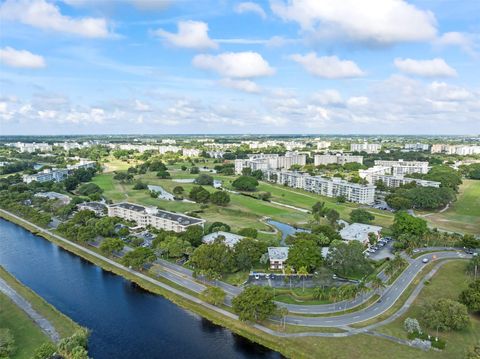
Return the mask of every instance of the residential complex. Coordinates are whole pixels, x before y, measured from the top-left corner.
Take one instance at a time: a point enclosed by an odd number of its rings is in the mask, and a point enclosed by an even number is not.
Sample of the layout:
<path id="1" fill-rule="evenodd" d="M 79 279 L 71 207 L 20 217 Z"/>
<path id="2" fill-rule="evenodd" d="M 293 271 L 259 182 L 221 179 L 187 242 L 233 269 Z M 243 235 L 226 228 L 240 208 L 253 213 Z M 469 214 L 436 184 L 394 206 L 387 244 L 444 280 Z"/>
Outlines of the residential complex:
<path id="1" fill-rule="evenodd" d="M 360 144 L 356 143 L 352 143 L 350 146 L 350 151 L 354 152 L 365 152 L 370 154 L 379 153 L 381 148 L 381 144 L 369 143 L 365 142 Z"/>
<path id="2" fill-rule="evenodd" d="M 29 183 L 34 181 L 42 183 L 50 181 L 59 182 L 66 178 L 70 174 L 74 171 L 80 169 L 94 168 L 96 161 L 90 161 L 82 159 L 79 163 L 72 165 L 67 165 L 67 168 L 53 169 L 46 169 L 38 173 L 34 174 L 23 175 L 23 182 Z"/>
<path id="3" fill-rule="evenodd" d="M 413 182 L 420 186 L 427 187 L 440 187 L 440 182 L 424 180 L 420 179 L 405 177 L 404 174 L 415 173 L 428 173 L 428 162 L 415 162 L 418 164 L 409 166 L 402 164 L 409 163 L 414 163 L 412 162 L 404 162 L 399 166 L 395 166 L 398 161 L 375 161 L 375 163 L 381 163 L 384 165 L 376 165 L 365 170 L 359 170 L 359 176 L 367 181 L 368 183 L 373 184 L 380 180 L 388 187 L 394 188 Z M 395 165 L 391 166 L 391 163 Z"/>
<path id="4" fill-rule="evenodd" d="M 8 146 L 17 148 L 18 151 L 22 153 L 44 152 L 51 152 L 53 148 L 51 144 L 45 143 L 34 143 L 36 142 L 30 143 L 17 142 L 15 143 L 8 144 Z"/>
<path id="5" fill-rule="evenodd" d="M 104 204 L 100 202 L 85 202 L 77 205 L 78 210 L 88 210 L 93 212 L 98 216 L 104 216 L 107 212 L 107 206 Z"/>
<path id="6" fill-rule="evenodd" d="M 353 223 L 347 225 L 341 229 L 339 233 L 343 240 L 348 241 L 356 240 L 360 242 L 365 245 L 369 245 L 369 233 L 373 233 L 377 239 L 380 239 L 380 233 L 383 227 L 371 225 L 359 223 Z"/>
<path id="7" fill-rule="evenodd" d="M 249 168 L 253 171 L 257 170 L 261 170 L 263 171 L 273 169 L 290 169 L 294 165 L 304 166 L 306 163 L 306 155 L 295 152 L 287 152 L 284 156 L 280 156 L 277 154 L 254 154 L 248 155 L 249 159 L 239 159 L 235 160 L 235 174 L 241 174 L 244 168 Z"/>
<path id="8" fill-rule="evenodd" d="M 391 175 L 403 175 L 415 173 L 419 173 L 424 174 L 428 173 L 430 167 L 429 166 L 428 162 L 420 161 L 405 161 L 401 159 L 397 161 L 383 160 L 375 160 L 375 166 L 379 166 L 391 168 Z"/>
<path id="9" fill-rule="evenodd" d="M 186 157 L 199 157 L 202 152 L 201 150 L 192 148 L 184 148 L 182 151 L 183 156 Z"/>
<path id="10" fill-rule="evenodd" d="M 375 185 L 365 185 L 348 182 L 339 178 L 328 179 L 320 176 L 312 176 L 308 174 L 304 174 L 299 172 L 289 171 L 282 171 L 268 170 L 263 172 L 265 180 L 295 188 L 297 188 L 329 197 L 335 197 L 344 196 L 348 201 L 357 203 L 368 204 L 374 203 L 375 193 Z"/>
<path id="11" fill-rule="evenodd" d="M 287 261 L 288 257 L 289 247 L 268 247 L 268 253 L 270 265 L 270 269 L 275 270 L 283 270 L 285 267 L 285 262 Z"/>
<path id="12" fill-rule="evenodd" d="M 315 166 L 331 164 L 336 164 L 343 165 L 346 163 L 350 163 L 355 162 L 363 165 L 363 156 L 358 156 L 346 154 L 342 154 L 338 153 L 339 154 L 330 154 L 314 155 L 314 164 Z"/>
<path id="13" fill-rule="evenodd" d="M 429 144 L 417 143 L 408 143 L 404 145 L 404 149 L 407 151 L 428 151 L 430 147 L 430 145 Z"/>
<path id="14" fill-rule="evenodd" d="M 146 207 L 139 205 L 126 202 L 108 205 L 108 217 L 119 217 L 128 220 L 134 221 L 138 226 L 143 227 L 151 226 L 158 229 L 162 229 L 168 231 L 181 232 L 186 231 L 189 226 L 199 225 L 203 227 L 205 220 L 181 214 L 160 210 L 154 207 Z"/>
<path id="15" fill-rule="evenodd" d="M 316 143 L 316 146 L 317 150 L 327 149 L 331 146 L 331 142 L 329 141 L 320 141 Z"/>
<path id="16" fill-rule="evenodd" d="M 449 154 L 464 155 L 462 156 L 469 155 L 480 154 L 480 146 L 476 145 L 469 146 L 467 145 L 459 145 L 439 144 L 434 144 L 431 148 L 431 153 L 442 153 Z"/>
<path id="17" fill-rule="evenodd" d="M 217 232 L 210 233 L 204 236 L 203 235 L 202 241 L 203 243 L 210 244 L 214 242 L 219 238 L 223 239 L 224 243 L 231 248 L 233 248 L 241 239 L 246 238 L 240 235 L 228 232 L 221 231 L 217 231 Z"/>

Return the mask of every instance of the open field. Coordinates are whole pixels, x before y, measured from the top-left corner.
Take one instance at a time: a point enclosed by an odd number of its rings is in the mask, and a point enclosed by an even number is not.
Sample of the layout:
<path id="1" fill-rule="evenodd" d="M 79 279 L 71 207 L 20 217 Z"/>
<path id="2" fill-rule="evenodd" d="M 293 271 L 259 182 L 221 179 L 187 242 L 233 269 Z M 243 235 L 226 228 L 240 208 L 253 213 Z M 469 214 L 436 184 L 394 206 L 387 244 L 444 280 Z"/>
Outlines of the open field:
<path id="1" fill-rule="evenodd" d="M 24 311 L 19 308 L 4 294 L 0 294 L 0 327 L 10 329 L 15 338 L 17 350 L 11 359 L 23 358 L 27 359 L 31 358 L 34 350 L 49 339 Z M 28 288 L 22 284 L 0 266 L 0 277 L 4 280 L 30 303 L 35 310 L 51 322 L 62 337 L 67 337 L 73 334 L 80 326 L 58 311 L 52 306 Z"/>
<path id="2" fill-rule="evenodd" d="M 379 328 L 378 331 L 383 333 L 401 338 L 407 338 L 405 330 L 403 328 L 403 322 L 408 317 L 420 319 L 421 307 L 426 301 L 442 298 L 447 298 L 457 300 L 461 291 L 466 288 L 471 279 L 465 272 L 466 261 L 455 261 L 447 263 L 439 269 L 437 273 L 432 279 L 430 284 L 424 287 L 408 311 L 402 316 L 393 322 Z M 468 349 L 480 340 L 480 319 L 471 315 L 471 323 L 470 327 L 462 331 L 440 332 L 439 336 L 447 341 L 446 349 L 438 354 L 438 358 L 463 358 Z M 435 330 L 428 330 L 429 333 L 435 335 Z"/>
<path id="3" fill-rule="evenodd" d="M 423 217 L 429 222 L 431 226 L 450 231 L 456 231 L 462 233 L 480 234 L 480 181 L 476 180 L 464 180 L 462 185 L 460 187 L 460 191 L 457 197 L 457 201 L 452 204 L 449 209 L 442 213 L 427 214 Z"/>

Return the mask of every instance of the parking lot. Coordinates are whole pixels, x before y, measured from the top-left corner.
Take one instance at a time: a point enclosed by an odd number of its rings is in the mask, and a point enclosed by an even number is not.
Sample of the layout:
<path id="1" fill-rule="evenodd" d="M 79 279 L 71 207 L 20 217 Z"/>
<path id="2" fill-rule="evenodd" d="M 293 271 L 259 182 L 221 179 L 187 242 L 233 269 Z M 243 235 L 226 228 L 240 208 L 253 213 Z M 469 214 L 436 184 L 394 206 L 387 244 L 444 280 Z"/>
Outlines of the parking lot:
<path id="1" fill-rule="evenodd" d="M 387 240 L 383 239 L 379 241 L 379 242 L 376 246 L 372 247 L 368 250 L 367 249 L 366 254 L 368 254 L 368 258 L 377 261 L 382 260 L 386 258 L 391 258 L 391 260 L 394 256 L 393 251 L 393 240 Z M 378 248 L 375 251 L 374 248 Z"/>

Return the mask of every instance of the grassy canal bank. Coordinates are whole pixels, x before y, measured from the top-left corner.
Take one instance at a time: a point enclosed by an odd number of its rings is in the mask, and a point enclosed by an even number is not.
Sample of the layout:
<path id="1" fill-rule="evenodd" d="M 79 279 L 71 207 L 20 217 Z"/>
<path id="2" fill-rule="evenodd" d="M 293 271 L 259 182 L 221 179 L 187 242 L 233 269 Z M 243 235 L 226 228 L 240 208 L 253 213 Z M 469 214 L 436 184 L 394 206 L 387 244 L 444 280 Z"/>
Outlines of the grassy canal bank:
<path id="1" fill-rule="evenodd" d="M 9 329 L 15 340 L 15 349 L 10 359 L 31 359 L 35 350 L 44 343 L 49 341 L 50 339 L 30 317 L 10 299 L 7 295 L 0 293 L 0 328 L 5 328 Z M 49 321 L 55 328 L 63 339 L 70 336 L 81 327 L 20 282 L 4 269 L 0 265 L 0 277 L 12 288 L 20 295 L 29 302 L 34 310 Z"/>

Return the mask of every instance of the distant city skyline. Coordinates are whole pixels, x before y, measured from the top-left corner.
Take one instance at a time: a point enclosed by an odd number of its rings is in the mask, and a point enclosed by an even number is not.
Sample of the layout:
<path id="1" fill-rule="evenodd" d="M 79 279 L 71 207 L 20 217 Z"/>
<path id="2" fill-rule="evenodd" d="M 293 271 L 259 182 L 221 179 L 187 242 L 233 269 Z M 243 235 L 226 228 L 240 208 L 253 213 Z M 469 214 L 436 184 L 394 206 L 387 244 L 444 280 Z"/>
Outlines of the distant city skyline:
<path id="1" fill-rule="evenodd" d="M 480 1 L 429 0 L 406 1 L 400 0 L 280 0 L 245 2 L 240 1 L 100 0 L 2 0 L 0 7 L 0 135 L 137 134 L 248 134 L 415 135 L 479 135 L 480 128 Z"/>

